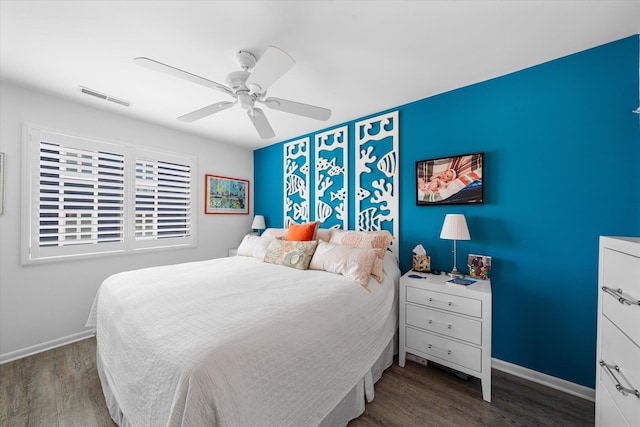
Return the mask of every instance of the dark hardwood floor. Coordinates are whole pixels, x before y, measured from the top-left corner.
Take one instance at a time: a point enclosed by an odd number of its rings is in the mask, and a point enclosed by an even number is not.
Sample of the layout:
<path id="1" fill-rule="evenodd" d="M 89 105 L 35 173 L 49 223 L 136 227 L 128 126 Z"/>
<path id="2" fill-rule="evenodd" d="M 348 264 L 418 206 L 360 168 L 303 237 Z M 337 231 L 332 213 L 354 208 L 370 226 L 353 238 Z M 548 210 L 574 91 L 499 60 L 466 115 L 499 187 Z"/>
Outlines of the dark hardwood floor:
<path id="1" fill-rule="evenodd" d="M 483 402 L 479 379 L 464 380 L 431 365 L 427 367 L 408 361 L 404 369 L 396 364 L 387 370 L 376 385 L 374 402 L 367 404 L 364 415 L 349 423 L 349 427 L 398 426 L 408 427 L 413 426 L 563 426 L 592 426 L 594 422 L 594 407 L 593 403 L 499 371 L 493 370 L 492 403 Z M 12 362 L 0 365 L 0 426 L 34 426 L 59 427 L 78 426 L 86 427 L 101 426 L 115 426 L 107 412 L 95 365 L 95 339 L 92 338 Z"/>

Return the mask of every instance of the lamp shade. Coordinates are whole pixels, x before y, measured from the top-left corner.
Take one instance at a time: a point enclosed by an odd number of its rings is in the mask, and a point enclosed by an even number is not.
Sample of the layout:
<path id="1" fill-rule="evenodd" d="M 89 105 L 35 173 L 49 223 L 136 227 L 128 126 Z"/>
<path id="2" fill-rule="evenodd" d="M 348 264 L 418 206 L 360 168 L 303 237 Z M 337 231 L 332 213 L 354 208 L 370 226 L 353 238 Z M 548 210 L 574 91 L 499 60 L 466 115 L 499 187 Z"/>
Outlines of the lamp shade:
<path id="1" fill-rule="evenodd" d="M 254 229 L 258 230 L 262 230 L 266 228 L 265 221 L 265 219 L 263 215 L 255 215 L 252 224 L 251 228 Z"/>
<path id="2" fill-rule="evenodd" d="M 463 214 L 447 214 L 444 221 L 440 236 L 441 239 L 460 240 L 470 240 L 470 236 L 465 217 Z"/>

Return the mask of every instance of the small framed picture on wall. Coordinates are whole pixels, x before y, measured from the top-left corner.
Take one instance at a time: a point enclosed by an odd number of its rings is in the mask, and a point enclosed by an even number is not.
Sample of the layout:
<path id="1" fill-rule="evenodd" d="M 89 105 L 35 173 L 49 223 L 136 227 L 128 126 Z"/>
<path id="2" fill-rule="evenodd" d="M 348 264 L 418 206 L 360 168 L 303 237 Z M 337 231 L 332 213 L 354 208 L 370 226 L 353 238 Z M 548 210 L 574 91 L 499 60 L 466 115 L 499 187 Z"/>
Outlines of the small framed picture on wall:
<path id="1" fill-rule="evenodd" d="M 477 153 L 425 160 L 416 162 L 416 205 L 421 206 L 435 205 L 484 203 L 484 188 L 483 175 L 484 153 Z"/>
<path id="2" fill-rule="evenodd" d="M 227 177 L 209 174 L 205 174 L 205 214 L 249 214 L 249 196 L 250 184 L 248 180 Z"/>

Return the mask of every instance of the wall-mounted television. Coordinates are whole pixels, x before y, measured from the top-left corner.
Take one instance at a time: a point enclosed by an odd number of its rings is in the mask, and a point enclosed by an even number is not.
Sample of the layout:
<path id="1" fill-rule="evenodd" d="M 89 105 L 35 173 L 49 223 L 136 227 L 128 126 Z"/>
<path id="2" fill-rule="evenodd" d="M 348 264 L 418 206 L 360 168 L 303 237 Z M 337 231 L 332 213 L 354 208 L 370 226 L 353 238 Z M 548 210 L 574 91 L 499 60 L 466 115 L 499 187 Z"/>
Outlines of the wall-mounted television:
<path id="1" fill-rule="evenodd" d="M 483 167 L 484 159 L 484 152 L 475 153 L 416 161 L 416 205 L 421 206 L 436 205 L 484 203 Z"/>

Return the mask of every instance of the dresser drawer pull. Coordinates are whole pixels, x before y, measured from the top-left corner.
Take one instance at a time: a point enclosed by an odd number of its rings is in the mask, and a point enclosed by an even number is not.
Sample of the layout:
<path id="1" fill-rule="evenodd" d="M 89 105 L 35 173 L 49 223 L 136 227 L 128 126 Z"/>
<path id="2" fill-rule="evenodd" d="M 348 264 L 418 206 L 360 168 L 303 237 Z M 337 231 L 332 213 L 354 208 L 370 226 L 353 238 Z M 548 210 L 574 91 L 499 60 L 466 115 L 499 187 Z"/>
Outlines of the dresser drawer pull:
<path id="1" fill-rule="evenodd" d="M 607 364 L 603 359 L 599 363 L 601 367 L 603 367 L 608 374 L 615 383 L 616 389 L 624 396 L 631 394 L 635 395 L 638 398 L 640 398 L 640 391 L 636 389 L 623 387 L 622 385 L 615 375 L 613 371 L 614 370 L 624 376 L 620 371 L 620 369 L 618 365 Z"/>
<path id="2" fill-rule="evenodd" d="M 436 347 L 431 344 L 428 344 L 428 348 L 431 349 L 433 349 L 445 352 L 448 354 L 446 355 L 451 355 L 452 351 L 451 350 L 447 350 L 442 348 Z"/>
<path id="3" fill-rule="evenodd" d="M 450 301 L 435 300 L 434 299 L 430 297 L 428 300 L 430 302 L 447 303 L 448 306 L 452 306 L 454 304 Z"/>
<path id="4" fill-rule="evenodd" d="M 636 305 L 640 306 L 640 300 L 632 298 L 628 298 L 623 295 L 622 289 L 614 289 L 604 286 L 601 288 L 604 292 L 612 296 L 617 299 L 619 303 L 624 304 L 631 306 L 632 305 Z"/>
<path id="5" fill-rule="evenodd" d="M 447 324 L 440 322 L 434 322 L 433 320 L 429 320 L 428 323 L 429 324 L 436 325 L 440 325 L 446 327 L 448 329 L 452 329 L 452 325 L 451 324 Z"/>

